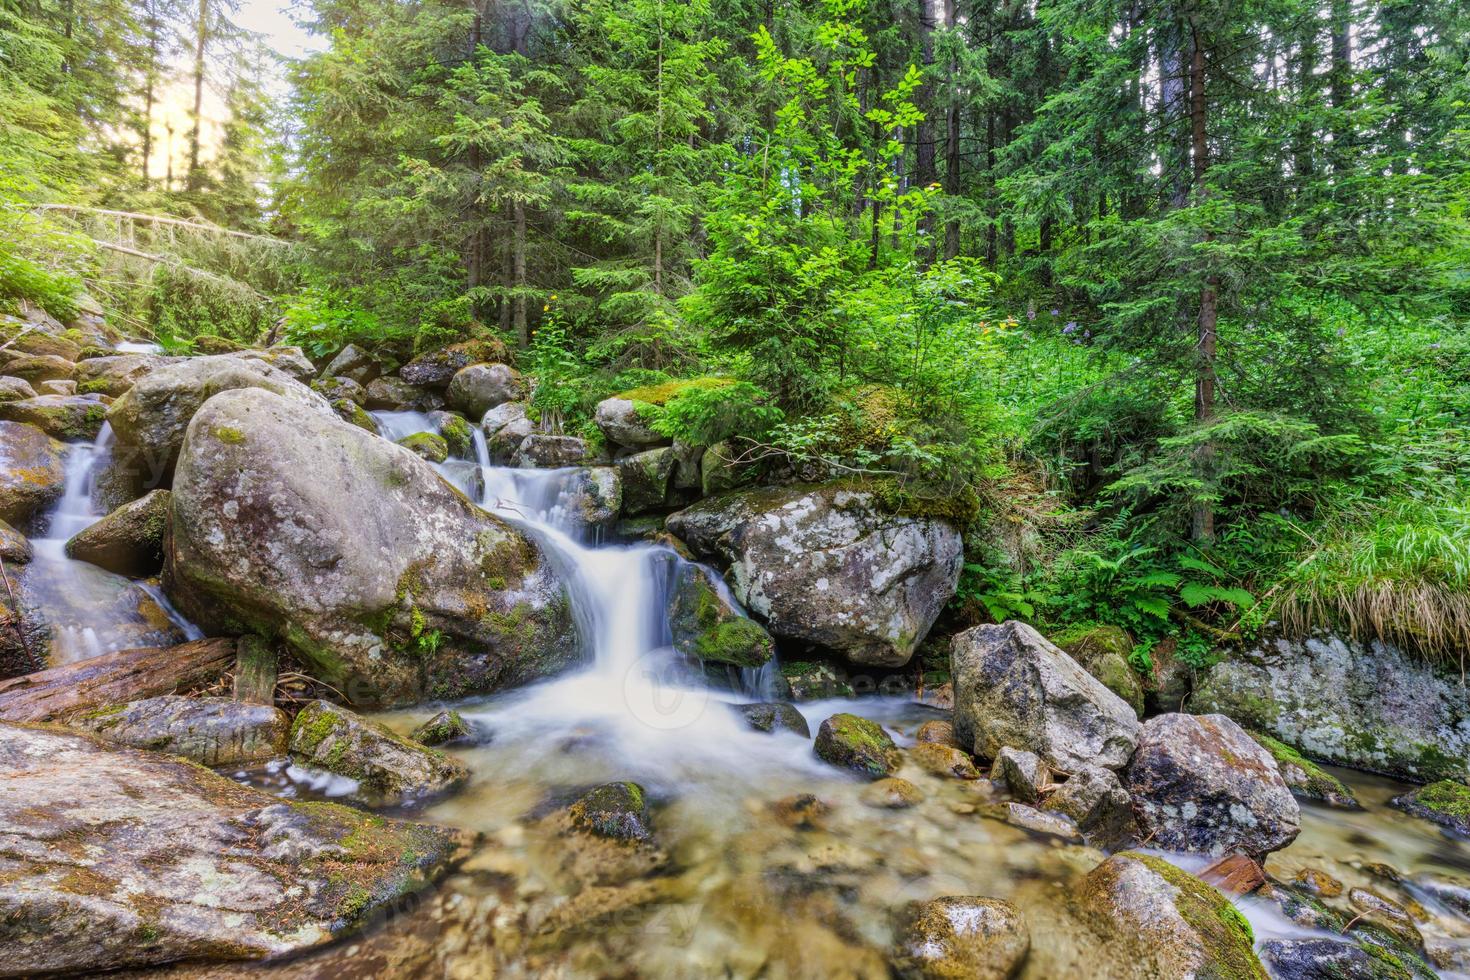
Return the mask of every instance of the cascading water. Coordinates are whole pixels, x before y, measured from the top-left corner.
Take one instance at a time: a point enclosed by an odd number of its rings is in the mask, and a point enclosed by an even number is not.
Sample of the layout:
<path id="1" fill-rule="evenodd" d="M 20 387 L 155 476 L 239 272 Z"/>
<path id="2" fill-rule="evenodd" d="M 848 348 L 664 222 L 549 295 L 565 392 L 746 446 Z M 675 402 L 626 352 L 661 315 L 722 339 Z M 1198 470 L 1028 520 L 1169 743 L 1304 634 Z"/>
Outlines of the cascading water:
<path id="1" fill-rule="evenodd" d="M 105 423 L 94 444 L 72 443 L 67 450 L 63 496 L 46 516 L 43 535 L 32 539 L 34 557 L 21 576 L 21 593 L 51 631 L 49 665 L 57 666 L 132 647 L 163 646 L 203 637 L 202 632 L 176 612 L 156 584 L 144 581 L 135 581 L 65 555 L 66 541 L 104 516 L 92 502 L 96 471 L 107 461 L 113 433 Z"/>

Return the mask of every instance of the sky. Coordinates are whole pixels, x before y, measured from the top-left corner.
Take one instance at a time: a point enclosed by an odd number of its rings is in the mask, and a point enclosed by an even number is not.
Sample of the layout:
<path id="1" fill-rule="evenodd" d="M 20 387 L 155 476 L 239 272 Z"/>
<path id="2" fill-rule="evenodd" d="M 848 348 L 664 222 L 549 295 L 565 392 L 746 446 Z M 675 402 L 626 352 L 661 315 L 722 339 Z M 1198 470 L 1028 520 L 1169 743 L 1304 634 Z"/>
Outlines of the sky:
<path id="1" fill-rule="evenodd" d="M 324 47 L 324 38 L 312 35 L 297 25 L 294 18 L 293 9 L 296 5 L 292 0 L 241 0 L 238 13 L 232 18 L 239 27 L 264 35 L 267 46 L 287 57 L 299 57 Z"/>

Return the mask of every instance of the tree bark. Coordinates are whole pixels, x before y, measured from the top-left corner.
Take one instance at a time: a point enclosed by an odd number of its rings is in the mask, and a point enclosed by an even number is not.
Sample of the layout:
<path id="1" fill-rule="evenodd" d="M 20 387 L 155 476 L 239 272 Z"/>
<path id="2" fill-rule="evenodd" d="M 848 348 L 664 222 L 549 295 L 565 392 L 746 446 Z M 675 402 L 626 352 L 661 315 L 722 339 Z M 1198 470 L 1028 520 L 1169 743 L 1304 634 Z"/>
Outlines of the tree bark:
<path id="1" fill-rule="evenodd" d="M 521 349 L 529 348 L 530 334 L 527 315 L 526 284 L 526 220 L 524 204 L 517 198 L 513 203 L 513 279 L 514 283 L 513 306 L 513 326 Z"/>
<path id="2" fill-rule="evenodd" d="M 209 0 L 199 0 L 195 56 L 193 73 L 194 93 L 191 128 L 189 138 L 189 169 L 185 184 L 190 191 L 198 190 L 202 185 L 202 175 L 200 171 L 200 157 L 202 104 L 205 76 L 205 56 L 208 32 Z"/>
<path id="3" fill-rule="evenodd" d="M 961 192 L 960 169 L 960 131 L 961 127 L 960 98 L 957 90 L 959 82 L 958 57 L 952 54 L 947 65 L 948 87 L 948 104 L 946 108 L 945 164 L 944 185 L 945 193 L 952 199 L 957 199 Z M 946 221 L 943 255 L 946 260 L 954 259 L 960 251 L 960 226 L 957 218 L 952 216 Z M 948 33 L 957 29 L 957 0 L 944 0 L 944 25 Z M 957 39 L 950 37 L 951 45 L 957 44 Z"/>
<path id="4" fill-rule="evenodd" d="M 935 112 L 935 87 L 932 82 L 932 74 L 935 61 L 934 53 L 935 5 L 940 0 L 918 0 L 918 26 L 924 81 L 918 93 L 919 107 L 923 115 L 915 126 L 915 182 L 923 190 L 937 183 L 936 148 L 933 119 Z M 927 266 L 934 257 L 932 214 L 925 212 L 920 220 L 921 242 L 919 252 L 922 263 Z"/>
<path id="5" fill-rule="evenodd" d="M 1334 173 L 1345 174 L 1352 166 L 1352 136 L 1348 113 L 1352 92 L 1351 39 L 1352 9 L 1351 0 L 1333 0 L 1331 7 L 1331 63 L 1329 77 L 1329 97 L 1333 109 L 1332 142 L 1331 154 Z"/>
<path id="6" fill-rule="evenodd" d="M 1195 423 L 1200 426 L 1208 425 L 1215 419 L 1218 277 L 1210 273 L 1201 288 L 1198 314 L 1195 377 Z M 1190 104 L 1194 191 L 1197 202 L 1203 203 L 1208 196 L 1207 175 L 1209 160 L 1207 132 L 1206 65 L 1203 48 L 1197 28 L 1193 33 L 1190 69 Z M 1192 534 L 1194 540 L 1204 543 L 1212 542 L 1215 536 L 1213 507 L 1208 501 L 1196 500 L 1193 507 Z M 1213 476 L 1216 447 L 1207 440 L 1196 449 L 1195 470 L 1204 485 L 1208 486 Z M 1213 240 L 1213 235 L 1207 231 L 1203 237 L 1207 243 Z"/>

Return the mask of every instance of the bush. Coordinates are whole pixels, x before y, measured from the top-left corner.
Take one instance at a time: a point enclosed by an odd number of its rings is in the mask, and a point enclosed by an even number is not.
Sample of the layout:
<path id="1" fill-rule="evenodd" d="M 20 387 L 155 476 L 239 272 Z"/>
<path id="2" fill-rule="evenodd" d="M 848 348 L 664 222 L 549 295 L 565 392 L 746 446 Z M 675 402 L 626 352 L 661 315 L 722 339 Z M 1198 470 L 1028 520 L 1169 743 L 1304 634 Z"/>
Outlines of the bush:
<path id="1" fill-rule="evenodd" d="M 287 301 L 284 317 L 284 335 L 287 342 L 301 347 L 313 358 L 329 357 L 350 343 L 372 350 L 403 336 L 392 337 L 377 316 L 356 303 L 350 293 L 314 286 Z"/>

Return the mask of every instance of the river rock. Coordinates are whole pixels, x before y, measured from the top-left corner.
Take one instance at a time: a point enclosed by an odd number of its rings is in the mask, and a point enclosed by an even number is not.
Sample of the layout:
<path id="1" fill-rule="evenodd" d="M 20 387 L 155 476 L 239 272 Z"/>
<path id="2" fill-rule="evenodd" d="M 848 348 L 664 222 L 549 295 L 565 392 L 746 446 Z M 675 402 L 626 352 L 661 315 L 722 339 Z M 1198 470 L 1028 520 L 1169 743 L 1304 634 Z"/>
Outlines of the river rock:
<path id="1" fill-rule="evenodd" d="M 779 695 L 794 701 L 822 700 L 840 697 L 852 697 L 856 694 L 841 665 L 810 661 L 793 661 L 780 664 Z"/>
<path id="2" fill-rule="evenodd" d="M 304 385 L 308 385 L 318 372 L 301 347 L 285 345 L 277 345 L 265 349 L 245 348 L 232 355 L 241 359 L 261 362 L 284 373 Z"/>
<path id="3" fill-rule="evenodd" d="M 427 412 L 442 409 L 446 403 L 441 393 L 428 388 L 415 386 L 400 378 L 384 376 L 373 380 L 365 386 L 365 407 L 371 410 L 416 411 Z"/>
<path id="4" fill-rule="evenodd" d="M 579 646 L 563 589 L 536 546 L 506 523 L 474 506 L 421 459 L 385 440 L 263 389 L 242 389 L 213 397 L 191 424 L 174 484 L 171 546 L 164 574 L 171 593 L 196 623 L 226 624 L 285 640 L 321 679 L 363 706 L 396 705 L 493 691 L 554 673 L 577 660 Z"/>
<path id="5" fill-rule="evenodd" d="M 674 648 L 680 652 L 706 662 L 723 663 L 743 667 L 757 667 L 769 661 L 774 653 L 774 642 L 764 628 L 744 614 L 727 599 L 706 568 L 693 563 L 680 561 L 675 573 L 669 609 L 669 621 Z"/>
<path id="6" fill-rule="evenodd" d="M 164 539 L 168 526 L 171 493 L 166 490 L 155 490 L 136 500 L 123 505 L 71 538 L 65 546 L 66 555 L 90 563 L 125 576 L 137 578 L 155 574 L 162 568 Z"/>
<path id="7" fill-rule="evenodd" d="M 586 443 L 578 437 L 533 433 L 524 438 L 510 461 L 511 466 L 522 468 L 559 468 L 580 465 L 588 460 Z"/>
<path id="8" fill-rule="evenodd" d="M 1006 980 L 1016 974 L 1030 949 L 1029 931 L 1021 914 L 1015 906 L 1003 900 L 973 896 L 948 896 L 910 905 L 906 910 L 895 949 L 894 964 L 900 976 L 925 980 Z"/>
<path id="9" fill-rule="evenodd" d="M 1133 815 L 1130 796 L 1115 773 L 1102 767 L 1088 766 L 1072 774 L 1049 793 L 1042 805 L 1043 811 L 1061 814 L 1071 819 L 1089 842 L 1112 849 L 1136 836 L 1136 823 Z"/>
<path id="10" fill-rule="evenodd" d="M 1311 800 L 1342 809 L 1362 809 L 1352 791 L 1340 780 L 1303 756 L 1294 748 L 1268 736 L 1255 732 L 1248 732 L 1252 738 L 1272 755 L 1285 782 L 1297 798 Z"/>
<path id="11" fill-rule="evenodd" d="M 34 398 L 0 403 L 0 419 L 32 425 L 59 440 L 70 442 L 94 440 L 107 416 L 108 408 L 103 396 L 91 394 L 77 395 L 43 394 Z"/>
<path id="12" fill-rule="evenodd" d="M 1090 764 L 1116 770 L 1127 764 L 1138 738 L 1139 722 L 1130 706 L 1028 625 L 1012 621 L 998 625 L 980 625 L 955 636 L 951 642 L 951 670 L 954 681 L 954 727 L 960 742 L 982 758 L 995 758 L 1000 749 L 1008 746 L 1034 752 L 1050 766 L 1070 773 Z"/>
<path id="13" fill-rule="evenodd" d="M 835 766 L 875 779 L 894 774 L 902 765 L 902 756 L 889 734 L 875 722 L 849 713 L 838 713 L 821 722 L 814 744 L 814 751 L 818 757 Z"/>
<path id="14" fill-rule="evenodd" d="M 1049 768 L 1035 753 L 1007 746 L 1002 748 L 995 754 L 991 777 L 1001 783 L 1012 796 L 1024 803 L 1031 804 L 1037 803 L 1042 793 L 1051 783 Z"/>
<path id="15" fill-rule="evenodd" d="M 76 367 L 74 362 L 66 358 L 52 354 L 17 356 L 6 363 L 4 369 L 7 375 L 20 378 L 34 385 L 47 380 L 72 379 L 75 373 Z"/>
<path id="16" fill-rule="evenodd" d="M 888 513 L 874 493 L 838 484 L 815 487 L 787 487 L 727 494 L 705 500 L 669 517 L 668 527 L 701 557 L 729 564 L 734 597 L 778 638 L 816 644 L 841 653 L 856 664 L 893 667 L 906 664 L 955 590 L 963 552 L 959 533 L 943 519 Z"/>
<path id="17" fill-rule="evenodd" d="M 73 396 L 77 394 L 77 383 L 73 380 L 52 380 L 39 383 L 39 392 L 43 395 L 52 395 Z"/>
<path id="18" fill-rule="evenodd" d="M 0 340 L 5 341 L 4 349 L 0 351 L 0 360 L 7 363 L 21 357 L 32 355 L 54 355 L 66 360 L 76 362 L 82 355 L 82 346 L 66 336 L 64 327 L 58 323 L 53 333 L 34 329 L 27 332 L 19 321 L 8 315 L 0 315 Z"/>
<path id="19" fill-rule="evenodd" d="M 317 379 L 310 384 L 311 388 L 321 394 L 331 402 L 341 399 L 346 399 L 360 406 L 366 402 L 366 390 L 362 385 L 350 379 L 332 376 Z"/>
<path id="20" fill-rule="evenodd" d="M 1261 946 L 1260 957 L 1277 980 L 1391 980 L 1412 980 L 1413 974 L 1396 971 L 1362 947 L 1354 943 L 1324 938 L 1313 939 L 1269 940 Z"/>
<path id="21" fill-rule="evenodd" d="M 908 759 L 919 768 L 933 776 L 969 780 L 980 779 L 980 774 L 970 757 L 957 748 L 930 743 L 918 743 L 907 750 Z"/>
<path id="22" fill-rule="evenodd" d="M 676 460 L 673 449 L 666 447 L 646 450 L 618 460 L 616 464 L 623 486 L 623 513 L 632 516 L 662 509 L 667 507 Z"/>
<path id="23" fill-rule="evenodd" d="M 164 754 L 112 746 L 82 733 L 0 724 L 0 878 L 0 940 L 7 974 L 97 972 L 191 960 L 239 960 L 281 955 L 324 944 L 359 928 L 388 906 L 439 878 L 471 840 L 463 832 L 372 817 L 342 805 L 288 803 Z"/>
<path id="24" fill-rule="evenodd" d="M 749 467 L 741 467 L 736 461 L 739 452 L 731 441 L 722 441 L 706 448 L 700 458 L 700 485 L 701 495 L 707 497 L 735 489 L 750 479 Z"/>
<path id="25" fill-rule="evenodd" d="M 1071 843 L 1081 843 L 1082 834 L 1070 817 L 1059 813 L 1047 812 L 1013 800 L 982 805 L 979 810 L 982 816 L 1004 822 L 1039 838 L 1052 838 Z"/>
<path id="26" fill-rule="evenodd" d="M 803 715 L 791 704 L 784 702 L 764 702 L 738 705 L 733 705 L 732 709 L 743 718 L 752 729 L 769 733 L 788 731 L 807 739 L 811 737 L 809 726 Z"/>
<path id="27" fill-rule="evenodd" d="M 1225 897 L 1204 882 L 1160 858 L 1130 851 L 1111 857 L 1081 879 L 1073 894 L 1080 916 L 1125 959 L 1137 967 L 1126 976 L 1168 978 L 1178 980 L 1268 980 L 1254 953 L 1251 927 Z"/>
<path id="28" fill-rule="evenodd" d="M 645 789 L 637 783 L 623 781 L 605 784 L 587 792 L 569 807 L 568 811 L 572 824 L 579 829 L 598 836 L 625 841 L 647 841 L 652 837 L 651 822 Z"/>
<path id="29" fill-rule="evenodd" d="M 526 404 L 519 402 L 509 402 L 488 410 L 480 421 L 486 439 L 487 447 L 492 459 L 504 462 L 509 460 L 527 436 L 535 430 L 535 425 L 528 417 Z"/>
<path id="30" fill-rule="evenodd" d="M 1470 778 L 1470 693 L 1461 683 L 1458 671 L 1437 669 L 1391 645 L 1376 641 L 1364 644 L 1325 634 L 1301 640 L 1269 639 L 1218 664 L 1202 679 L 1191 703 L 1192 710 L 1224 713 L 1249 729 L 1271 735 L 1324 762 L 1385 773 L 1411 782 Z"/>
<path id="31" fill-rule="evenodd" d="M 321 373 L 322 379 L 335 378 L 347 379 L 361 386 L 367 385 L 381 374 L 381 366 L 375 357 L 355 344 L 348 344 L 328 363 Z"/>
<path id="32" fill-rule="evenodd" d="M 426 746 L 433 747 L 457 741 L 471 740 L 477 736 L 473 726 L 461 716 L 459 712 L 450 709 L 441 711 L 414 729 L 410 736 L 412 740 Z"/>
<path id="33" fill-rule="evenodd" d="M 610 531 L 617 519 L 621 507 L 622 485 L 616 469 L 612 467 L 582 467 L 573 478 L 568 488 L 567 506 L 575 516 L 579 526 L 595 535 Z"/>
<path id="34" fill-rule="evenodd" d="M 922 723 L 915 733 L 915 742 L 945 745 L 958 748 L 952 724 L 947 721 L 935 719 Z"/>
<path id="35" fill-rule="evenodd" d="M 925 797 L 921 789 L 907 780 L 897 777 L 887 777 L 868 784 L 859 795 L 860 801 L 866 805 L 879 809 L 906 809 L 922 803 Z"/>
<path id="36" fill-rule="evenodd" d="M 1392 805 L 1412 815 L 1438 824 L 1462 836 L 1470 837 L 1470 786 L 1451 780 L 1442 780 L 1419 788 L 1393 799 Z"/>
<path id="37" fill-rule="evenodd" d="M 227 766 L 261 762 L 284 756 L 291 722 L 283 711 L 270 706 L 244 703 L 229 698 L 168 695 L 95 709 L 73 717 L 67 724 L 101 736 L 111 743 L 179 755 L 208 766 Z"/>
<path id="38" fill-rule="evenodd" d="M 381 429 L 376 420 L 358 403 L 345 398 L 336 400 L 331 403 L 332 410 L 341 420 L 370 433 L 374 435 L 381 435 Z"/>
<path id="39" fill-rule="evenodd" d="M 611 444 L 627 448 L 640 449 L 666 444 L 670 439 L 655 431 L 641 413 L 639 403 L 620 397 L 612 397 L 599 402 L 596 407 L 594 417 L 596 423 Z"/>
<path id="40" fill-rule="evenodd" d="M 140 378 L 163 365 L 172 362 L 174 358 L 154 354 L 130 353 L 83 359 L 77 363 L 75 376 L 79 392 L 105 395 L 115 397 L 123 395 Z"/>
<path id="41" fill-rule="evenodd" d="M 359 785 L 351 797 L 372 806 L 413 804 L 457 790 L 469 780 L 469 770 L 456 759 L 401 736 L 346 709 L 323 701 L 312 702 L 299 712 L 290 728 L 289 749 L 292 760 L 354 780 Z"/>
<path id="42" fill-rule="evenodd" d="M 449 449 L 445 439 L 436 433 L 430 432 L 417 432 L 397 440 L 397 445 L 404 447 L 430 463 L 443 463 L 448 459 Z"/>
<path id="43" fill-rule="evenodd" d="M 506 364 L 482 364 L 470 364 L 456 372 L 449 383 L 446 395 L 449 404 L 474 418 L 480 418 L 490 409 L 506 403 L 516 401 L 526 396 L 526 385 L 518 371 Z"/>
<path id="44" fill-rule="evenodd" d="M 25 564 L 33 559 L 33 549 L 27 538 L 4 521 L 0 521 L 0 559 L 13 564 Z"/>
<path id="45" fill-rule="evenodd" d="M 478 339 L 450 345 L 438 350 L 417 357 L 400 369 L 399 376 L 411 385 L 442 389 L 448 386 L 456 374 L 465 367 L 478 363 L 494 364 L 511 362 L 510 354 L 504 343 L 494 339 Z"/>
<path id="46" fill-rule="evenodd" d="M 38 394 L 31 384 L 21 378 L 7 377 L 0 377 L 0 402 L 7 402 L 35 398 Z"/>
<path id="47" fill-rule="evenodd" d="M 429 419 L 446 444 L 449 455 L 458 459 L 473 460 L 475 456 L 473 431 L 470 424 L 463 416 L 453 412 L 441 411 L 429 413 Z"/>
<path id="48" fill-rule="evenodd" d="M 10 524 L 23 526 L 58 500 L 63 495 L 65 472 L 64 459 L 65 447 L 37 427 L 13 421 L 0 421 L 0 519 Z"/>
<path id="49" fill-rule="evenodd" d="M 111 424 L 117 444 L 113 449 L 113 466 L 126 468 L 142 481 L 138 491 L 165 483 L 175 467 L 189 422 L 200 408 L 219 392 L 242 389 L 264 389 L 298 406 L 300 414 L 330 419 L 334 414 L 327 401 L 288 374 L 261 360 L 232 355 L 214 355 L 174 360 L 140 377 L 136 383 L 107 409 L 107 421 Z"/>
<path id="50" fill-rule="evenodd" d="M 1143 837 L 1161 849 L 1221 855 L 1238 851 L 1258 859 L 1289 844 L 1299 833 L 1300 810 L 1270 754 L 1235 723 L 1222 715 L 1199 716 L 1174 713 L 1151 718 L 1145 725 L 1126 778 Z"/>
<path id="51" fill-rule="evenodd" d="M 1126 632 L 1116 627 L 1101 626 L 1093 629 L 1060 646 L 1075 660 L 1108 688 L 1128 703 L 1139 717 L 1144 713 L 1145 693 L 1142 680 L 1129 664 L 1128 657 L 1132 650 L 1132 643 Z"/>

